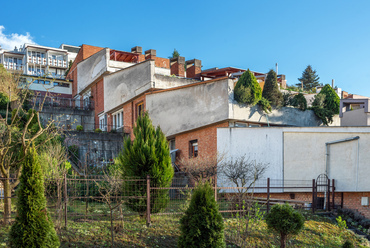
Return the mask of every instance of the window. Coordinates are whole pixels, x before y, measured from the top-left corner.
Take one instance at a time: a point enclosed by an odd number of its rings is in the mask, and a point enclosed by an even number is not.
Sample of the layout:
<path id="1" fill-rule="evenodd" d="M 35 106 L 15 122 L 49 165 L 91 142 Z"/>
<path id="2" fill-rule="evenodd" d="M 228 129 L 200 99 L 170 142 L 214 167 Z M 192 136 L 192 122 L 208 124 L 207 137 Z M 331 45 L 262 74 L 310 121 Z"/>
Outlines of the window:
<path id="1" fill-rule="evenodd" d="M 144 106 L 143 102 L 139 103 L 138 102 L 136 109 L 136 119 L 137 117 L 142 115 L 144 111 Z"/>
<path id="2" fill-rule="evenodd" d="M 249 127 L 260 127 L 260 125 L 258 124 L 249 124 Z"/>
<path id="3" fill-rule="evenodd" d="M 247 123 L 235 122 L 235 127 L 247 127 Z"/>
<path id="4" fill-rule="evenodd" d="M 115 113 L 113 113 L 113 129 L 117 129 L 122 127 L 123 125 L 123 111 L 121 111 L 123 110 L 119 111 Z"/>
<path id="5" fill-rule="evenodd" d="M 170 150 L 175 150 L 175 139 L 171 139 L 170 141 L 169 139 L 169 146 Z"/>
<path id="6" fill-rule="evenodd" d="M 190 159 L 192 157 L 197 157 L 198 155 L 198 142 L 197 140 L 193 140 L 189 142 L 189 155 Z"/>
<path id="7" fill-rule="evenodd" d="M 99 116 L 99 127 L 102 131 L 106 131 L 106 115 L 103 115 Z"/>

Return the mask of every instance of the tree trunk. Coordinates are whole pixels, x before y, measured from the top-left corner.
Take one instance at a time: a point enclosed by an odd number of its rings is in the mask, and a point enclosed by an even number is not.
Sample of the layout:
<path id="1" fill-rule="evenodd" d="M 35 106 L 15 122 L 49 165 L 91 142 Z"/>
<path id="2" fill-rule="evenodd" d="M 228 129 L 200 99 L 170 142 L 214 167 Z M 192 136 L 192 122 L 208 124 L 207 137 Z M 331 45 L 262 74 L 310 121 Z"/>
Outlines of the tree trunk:
<path id="1" fill-rule="evenodd" d="M 286 240 L 287 236 L 285 234 L 281 234 L 280 246 L 281 248 L 285 248 L 286 246 Z"/>
<path id="2" fill-rule="evenodd" d="M 1 182 L 3 182 L 4 190 L 4 224 L 6 224 L 10 222 L 11 212 L 11 186 L 9 180 L 10 179 L 5 179 Z"/>

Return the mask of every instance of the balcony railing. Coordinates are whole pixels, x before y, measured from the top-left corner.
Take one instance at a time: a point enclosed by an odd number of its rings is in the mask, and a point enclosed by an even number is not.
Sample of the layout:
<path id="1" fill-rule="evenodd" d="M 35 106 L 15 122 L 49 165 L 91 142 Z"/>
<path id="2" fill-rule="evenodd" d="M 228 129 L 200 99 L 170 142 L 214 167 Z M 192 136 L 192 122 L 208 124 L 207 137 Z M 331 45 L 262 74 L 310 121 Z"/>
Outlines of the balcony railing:
<path id="1" fill-rule="evenodd" d="M 30 102 L 31 106 L 34 107 L 39 107 L 42 103 L 44 108 L 61 108 L 59 109 L 66 108 L 70 109 L 89 110 L 93 110 L 94 108 L 94 103 L 92 100 L 88 99 L 82 100 L 69 98 L 65 98 L 48 96 L 38 96 L 40 95 L 33 97 Z"/>
<path id="2" fill-rule="evenodd" d="M 46 58 L 36 57 L 32 56 L 34 57 L 28 57 L 28 63 L 38 64 L 41 65 L 45 65 L 45 66 L 47 65 L 47 61 Z"/>
<path id="3" fill-rule="evenodd" d="M 66 68 L 67 66 L 67 62 L 63 60 L 49 59 L 48 61 L 48 65 L 51 66 L 62 67 Z"/>
<path id="4" fill-rule="evenodd" d="M 23 65 L 21 65 L 14 63 L 5 63 L 4 65 L 5 69 L 10 70 L 23 70 Z"/>

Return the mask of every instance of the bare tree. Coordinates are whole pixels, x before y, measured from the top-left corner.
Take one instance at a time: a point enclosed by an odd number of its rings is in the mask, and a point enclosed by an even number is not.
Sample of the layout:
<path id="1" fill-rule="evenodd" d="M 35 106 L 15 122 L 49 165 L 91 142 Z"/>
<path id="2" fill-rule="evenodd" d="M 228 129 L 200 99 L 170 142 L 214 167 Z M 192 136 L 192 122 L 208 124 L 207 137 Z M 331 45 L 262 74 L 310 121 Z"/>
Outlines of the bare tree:
<path id="1" fill-rule="evenodd" d="M 46 143 L 50 140 L 54 138 L 57 133 L 53 126 L 53 121 L 50 121 L 45 127 L 41 125 L 40 112 L 43 106 L 42 102 L 37 109 L 34 106 L 34 111 L 26 112 L 23 106 L 27 99 L 27 94 L 28 90 L 27 84 L 23 90 L 19 90 L 20 78 L 7 72 L 0 63 L 0 82 L 7 86 L 0 89 L 8 96 L 10 102 L 14 100 L 15 100 L 14 108 L 12 113 L 10 113 L 10 103 L 8 104 L 5 118 L 0 118 L 0 171 L 3 178 L 2 180 L 4 191 L 4 221 L 5 223 L 9 222 L 11 211 L 11 192 L 19 183 L 19 179 L 22 172 L 22 165 L 25 155 L 30 148 L 32 143 L 35 143 L 36 148 Z M 42 141 L 36 143 L 36 140 L 43 134 L 48 134 Z M 14 174 L 14 180 L 9 180 L 10 176 Z"/>

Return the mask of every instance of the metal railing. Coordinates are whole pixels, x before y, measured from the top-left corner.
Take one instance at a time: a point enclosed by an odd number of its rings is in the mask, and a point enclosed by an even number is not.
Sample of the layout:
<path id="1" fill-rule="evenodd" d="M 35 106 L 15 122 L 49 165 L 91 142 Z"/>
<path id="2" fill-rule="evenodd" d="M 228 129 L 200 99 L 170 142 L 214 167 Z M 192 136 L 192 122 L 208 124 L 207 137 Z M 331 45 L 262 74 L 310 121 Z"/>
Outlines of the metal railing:
<path id="1" fill-rule="evenodd" d="M 39 95 L 32 97 L 30 100 L 30 104 L 33 106 L 37 107 L 41 105 L 42 103 L 44 108 L 66 108 L 84 110 L 93 110 L 94 108 L 94 103 L 93 101 L 89 99 L 83 100 L 78 99 L 66 98 L 50 96 L 44 96 Z"/>

